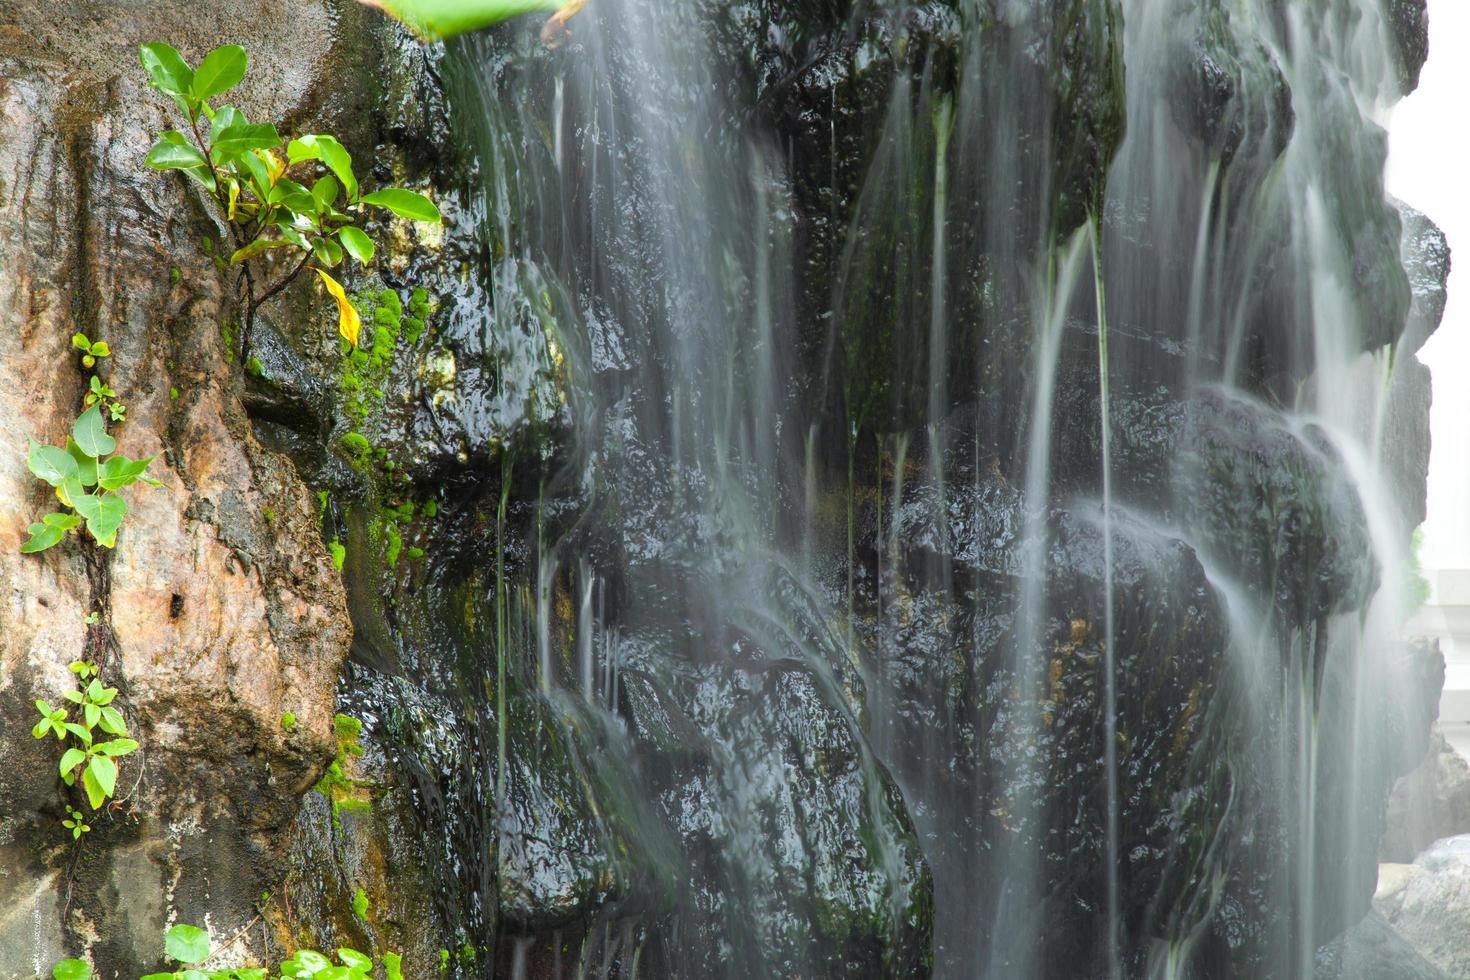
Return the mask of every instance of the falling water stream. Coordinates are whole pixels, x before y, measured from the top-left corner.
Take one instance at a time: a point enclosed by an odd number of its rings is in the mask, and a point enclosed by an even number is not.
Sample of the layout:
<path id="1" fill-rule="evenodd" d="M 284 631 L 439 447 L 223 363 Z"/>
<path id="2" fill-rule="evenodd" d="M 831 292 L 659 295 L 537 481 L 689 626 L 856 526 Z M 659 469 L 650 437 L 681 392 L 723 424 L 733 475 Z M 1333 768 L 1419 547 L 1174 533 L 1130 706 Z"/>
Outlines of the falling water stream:
<path id="1" fill-rule="evenodd" d="M 1414 513 L 1394 484 L 1405 457 L 1382 436 L 1397 411 L 1393 347 L 1409 310 L 1395 206 L 1383 196 L 1383 117 L 1403 91 L 1394 23 L 1379 0 L 961 0 L 926 3 L 593 1 L 564 49 L 548 53 L 521 27 L 457 42 L 445 66 L 455 115 L 474 153 L 490 315 L 480 329 L 502 361 L 497 405 L 531 405 L 516 359 L 531 350 L 556 385 L 558 436 L 502 447 L 493 555 L 478 558 L 496 628 L 481 644 L 495 808 L 479 846 L 496 857 L 471 921 L 506 976 L 1308 978 L 1325 948 L 1367 911 L 1383 798 L 1415 703 L 1403 573 Z"/>

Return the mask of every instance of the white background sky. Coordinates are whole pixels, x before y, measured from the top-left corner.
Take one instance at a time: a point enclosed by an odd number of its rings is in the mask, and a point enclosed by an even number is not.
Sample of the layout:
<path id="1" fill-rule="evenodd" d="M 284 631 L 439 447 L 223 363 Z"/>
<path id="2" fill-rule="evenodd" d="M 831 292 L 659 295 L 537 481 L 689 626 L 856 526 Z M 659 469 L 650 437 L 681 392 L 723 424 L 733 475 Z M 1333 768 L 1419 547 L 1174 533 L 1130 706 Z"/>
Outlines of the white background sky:
<path id="1" fill-rule="evenodd" d="M 1418 355 L 1433 373 L 1432 448 L 1429 485 L 1429 516 L 1425 524 L 1422 558 L 1427 568 L 1470 568 L 1470 0 L 1429 0 L 1430 52 L 1417 90 L 1395 108 L 1390 125 L 1390 155 L 1387 179 L 1389 192 L 1426 214 L 1446 233 L 1453 256 L 1447 309 L 1440 328 Z"/>

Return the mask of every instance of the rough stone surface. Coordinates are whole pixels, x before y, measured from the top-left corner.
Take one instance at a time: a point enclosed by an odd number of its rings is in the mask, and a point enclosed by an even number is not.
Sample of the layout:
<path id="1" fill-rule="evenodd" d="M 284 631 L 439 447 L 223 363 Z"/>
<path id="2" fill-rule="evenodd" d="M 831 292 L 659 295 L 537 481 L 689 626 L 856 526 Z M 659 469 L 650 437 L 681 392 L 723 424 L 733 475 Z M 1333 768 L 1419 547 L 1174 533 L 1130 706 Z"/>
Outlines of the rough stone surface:
<path id="1" fill-rule="evenodd" d="M 172 917 L 232 930 L 283 868 L 283 840 L 304 792 L 330 757 L 334 685 L 351 634 L 341 590 L 317 530 L 315 504 L 288 461 L 260 447 L 242 408 L 238 369 L 228 363 L 219 325 L 228 319 L 227 287 L 198 243 L 211 230 L 200 201 L 174 174 L 156 174 L 142 165 L 153 132 L 164 127 L 162 101 L 143 86 L 135 47 L 146 40 L 169 40 L 193 60 L 224 41 L 250 41 L 256 67 L 240 99 L 262 116 L 301 120 L 321 106 L 330 65 L 355 24 L 323 3 L 217 5 L 0 2 L 0 335 L 0 383 L 13 394 L 0 414 L 0 497 L 14 503 L 0 527 L 0 572 L 11 598 L 0 610 L 0 716 L 6 731 L 0 775 L 6 876 L 0 878 L 5 935 L 29 932 L 0 963 L 0 976 L 23 976 L 61 950 L 89 956 L 98 968 L 125 972 L 155 965 L 163 928 Z M 35 558 L 16 553 L 27 523 L 46 509 L 46 494 L 25 468 L 27 438 L 60 443 L 79 410 L 86 377 L 68 340 L 78 330 L 109 342 L 115 353 L 99 369 L 128 405 L 128 420 L 115 431 L 123 453 L 157 457 L 151 471 L 164 485 L 129 489 L 130 514 L 113 552 L 93 552 L 74 539 Z M 68 679 L 67 662 L 94 650 L 143 749 L 122 764 L 118 810 L 95 816 L 76 863 L 57 823 L 65 795 L 55 777 L 56 746 L 27 738 L 35 696 L 58 702 Z M 290 734 L 279 723 L 285 710 L 298 718 Z M 314 297 L 291 297 L 298 310 L 315 307 Z M 308 48 L 287 40 L 301 35 L 322 39 Z M 102 613 L 96 627 L 82 622 L 90 610 Z"/>
<path id="2" fill-rule="evenodd" d="M 1448 975 L 1422 956 L 1376 912 L 1370 912 L 1360 923 L 1352 928 L 1341 938 L 1322 950 L 1317 957 L 1315 980 L 1452 980 Z"/>
<path id="3" fill-rule="evenodd" d="M 1380 859 L 1387 862 L 1410 863 L 1437 840 L 1470 833 L 1470 764 L 1453 748 L 1436 726 L 1431 736 L 1429 751 L 1420 766 L 1399 780 L 1389 798 L 1385 834 L 1380 847 Z"/>
<path id="4" fill-rule="evenodd" d="M 1457 836 L 1438 841 L 1409 865 L 1385 864 L 1380 873 L 1380 885 L 1374 900 L 1374 908 L 1398 934 L 1425 958 L 1454 980 L 1470 977 L 1470 865 L 1470 836 Z"/>

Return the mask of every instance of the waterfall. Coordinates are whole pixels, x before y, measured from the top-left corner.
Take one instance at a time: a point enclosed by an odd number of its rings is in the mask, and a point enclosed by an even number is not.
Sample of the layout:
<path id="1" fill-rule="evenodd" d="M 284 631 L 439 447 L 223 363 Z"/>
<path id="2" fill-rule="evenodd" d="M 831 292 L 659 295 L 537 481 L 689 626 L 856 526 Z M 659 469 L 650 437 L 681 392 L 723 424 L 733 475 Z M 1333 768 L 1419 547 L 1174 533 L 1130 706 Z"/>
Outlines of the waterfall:
<path id="1" fill-rule="evenodd" d="M 460 835 L 455 858 L 479 870 L 464 927 L 495 951 L 497 975 L 619 977 L 1293 978 L 1313 976 L 1319 952 L 1363 916 L 1373 889 L 1382 800 L 1401 766 L 1392 740 L 1415 726 L 1425 697 L 1400 634 L 1409 610 L 1401 579 L 1413 521 L 1384 421 L 1404 413 L 1393 384 L 1409 299 L 1396 208 L 1383 194 L 1384 115 L 1406 86 L 1399 25 L 1379 0 L 965 0 L 716 4 L 596 0 L 572 22 L 574 43 L 548 53 L 524 25 L 455 41 L 445 64 L 448 91 L 472 171 L 483 302 L 458 314 L 484 356 L 485 413 L 502 422 L 493 516 L 476 522 L 445 586 L 444 610 L 496 626 L 459 637 L 488 785 L 483 828 Z"/>

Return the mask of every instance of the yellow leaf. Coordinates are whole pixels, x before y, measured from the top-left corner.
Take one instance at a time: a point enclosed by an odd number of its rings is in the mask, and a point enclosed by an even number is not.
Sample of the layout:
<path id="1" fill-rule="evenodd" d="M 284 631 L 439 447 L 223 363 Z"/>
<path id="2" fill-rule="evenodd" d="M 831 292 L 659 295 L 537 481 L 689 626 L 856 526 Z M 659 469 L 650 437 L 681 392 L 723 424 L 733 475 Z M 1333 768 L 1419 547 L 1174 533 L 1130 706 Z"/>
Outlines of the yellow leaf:
<path id="1" fill-rule="evenodd" d="M 341 285 L 324 271 L 315 269 L 328 291 L 337 303 L 339 314 L 339 332 L 353 347 L 357 347 L 360 329 L 360 317 L 356 310 L 348 299 Z"/>
<path id="2" fill-rule="evenodd" d="M 234 221 L 236 217 L 239 192 L 239 186 L 238 182 L 230 179 L 229 184 L 228 220 Z"/>
<path id="3" fill-rule="evenodd" d="M 270 150 L 258 151 L 266 166 L 272 188 L 285 172 L 286 166 Z"/>

